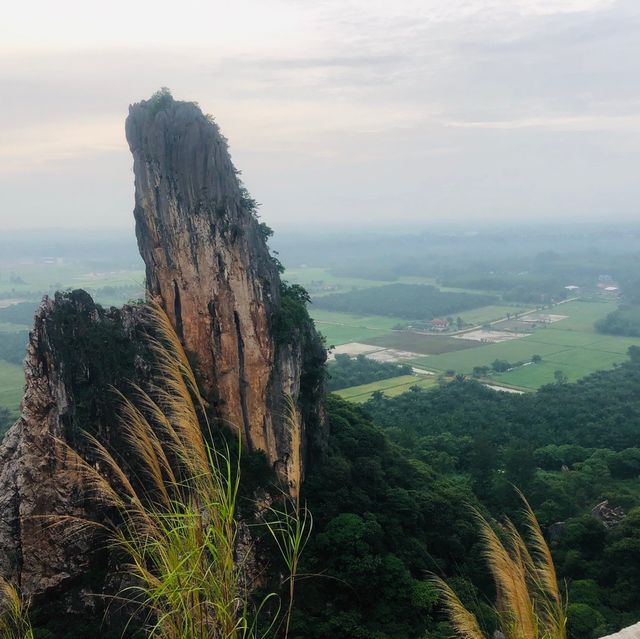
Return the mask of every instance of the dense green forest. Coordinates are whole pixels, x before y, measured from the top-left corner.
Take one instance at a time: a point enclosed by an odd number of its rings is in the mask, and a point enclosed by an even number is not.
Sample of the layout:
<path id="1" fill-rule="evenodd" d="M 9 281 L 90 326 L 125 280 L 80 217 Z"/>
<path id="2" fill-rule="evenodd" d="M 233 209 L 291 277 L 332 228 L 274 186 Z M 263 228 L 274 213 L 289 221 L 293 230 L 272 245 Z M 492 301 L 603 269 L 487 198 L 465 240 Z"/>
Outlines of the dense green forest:
<path id="1" fill-rule="evenodd" d="M 595 374 L 576 384 L 553 384 L 535 394 L 519 396 L 494 392 L 472 381 L 456 380 L 430 392 L 417 389 L 395 398 L 377 397 L 360 409 L 332 396 L 326 405 L 331 433 L 328 449 L 312 469 L 305 486 L 305 497 L 315 517 L 316 532 L 306 553 L 304 571 L 315 576 L 302 580 L 294 636 L 313 638 L 415 639 L 426 636 L 439 639 L 451 636 L 451 628 L 443 621 L 435 593 L 426 579 L 430 573 L 444 574 L 491 631 L 494 624 L 488 606 L 494 595 L 478 545 L 476 526 L 468 506 L 474 504 L 499 519 L 506 515 L 518 520 L 520 507 L 512 485 L 520 486 L 531 500 L 551 542 L 556 564 L 570 597 L 569 616 L 570 639 L 592 639 L 637 621 L 640 611 L 640 449 L 636 448 L 640 427 L 640 358 L 636 349 L 629 361 L 613 371 Z M 607 525 L 590 513 L 594 506 L 606 500 L 615 516 Z"/>
<path id="2" fill-rule="evenodd" d="M 429 319 L 446 316 L 458 312 L 491 304 L 496 301 L 495 297 L 489 295 L 443 292 L 436 287 L 427 285 L 393 284 L 380 287 L 362 289 L 346 293 L 333 294 L 316 298 L 313 305 L 321 309 L 358 314 L 384 315 L 406 319 Z"/>
<path id="3" fill-rule="evenodd" d="M 328 378 L 327 383 L 327 389 L 332 391 L 359 385 L 403 375 L 412 375 L 412 366 L 392 363 L 378 362 L 362 355 L 353 358 L 346 354 L 337 354 L 334 361 L 327 365 Z"/>
<path id="4" fill-rule="evenodd" d="M 390 441 L 363 411 L 333 396 L 326 403 L 331 434 L 328 449 L 314 466 L 305 483 L 304 496 L 314 516 L 315 533 L 303 558 L 303 572 L 312 576 L 301 581 L 293 635 L 301 638 L 332 639 L 407 639 L 427 636 L 442 639 L 450 636 L 450 629 L 434 612 L 437 596 L 428 579 L 429 573 L 455 574 L 460 561 L 464 561 L 465 577 L 459 581 L 467 590 L 474 591 L 467 579 L 480 584 L 486 583 L 486 572 L 479 550 L 473 550 L 478 544 L 476 527 L 466 505 L 473 497 L 469 487 L 455 478 L 446 478 Z"/>
<path id="5" fill-rule="evenodd" d="M 602 333 L 635 337 L 640 337 L 640 306 L 621 306 L 620 308 L 610 313 L 603 319 L 595 323 L 596 330 Z"/>
<path id="6" fill-rule="evenodd" d="M 374 572 L 355 586 L 358 594 L 353 605 L 345 593 L 343 615 L 329 614 L 314 592 L 340 588 L 322 580 L 311 580 L 304 608 L 314 621 L 312 625 L 338 637 L 420 637 L 428 627 L 434 637 L 447 636 L 426 587 L 413 584 L 427 571 L 442 570 L 474 601 L 490 601 L 492 594 L 474 546 L 472 519 L 462 504 L 478 502 L 495 516 L 518 516 L 518 502 L 512 486 L 517 485 L 527 494 L 550 538 L 557 565 L 572 598 L 569 613 L 572 638 L 588 639 L 637 621 L 640 616 L 640 419 L 640 348 L 630 348 L 630 360 L 612 371 L 595 373 L 576 384 L 559 383 L 543 387 L 538 393 L 520 396 L 493 392 L 473 381 L 458 379 L 429 392 L 417 389 L 395 398 L 375 397 L 361 410 L 330 400 L 331 435 L 329 461 L 312 472 L 307 488 L 309 502 L 317 515 L 320 531 L 308 556 L 310 571 L 325 567 L 325 575 L 351 584 L 356 577 L 354 565 L 382 567 L 390 554 L 398 562 L 398 576 L 388 585 Z M 423 590 L 422 610 L 414 600 L 399 601 L 398 581 Z M 606 499 L 612 513 L 627 512 L 606 525 L 591 514 L 591 510 Z M 348 626 L 365 628 L 359 636 L 329 625 L 338 617 Z M 376 602 L 394 602 L 382 616 L 376 616 Z M 399 618 L 415 620 L 404 627 L 395 626 Z M 347 557 L 335 552 L 336 547 L 347 548 Z M 366 438 L 377 438 L 375 447 Z M 333 614 L 340 606 L 332 601 Z"/>
<path id="7" fill-rule="evenodd" d="M 443 286 L 490 291 L 499 293 L 504 301 L 539 304 L 545 304 L 559 301 L 567 297 L 566 280 L 556 276 L 524 274 L 490 274 L 455 274 L 442 277 L 439 282 Z"/>

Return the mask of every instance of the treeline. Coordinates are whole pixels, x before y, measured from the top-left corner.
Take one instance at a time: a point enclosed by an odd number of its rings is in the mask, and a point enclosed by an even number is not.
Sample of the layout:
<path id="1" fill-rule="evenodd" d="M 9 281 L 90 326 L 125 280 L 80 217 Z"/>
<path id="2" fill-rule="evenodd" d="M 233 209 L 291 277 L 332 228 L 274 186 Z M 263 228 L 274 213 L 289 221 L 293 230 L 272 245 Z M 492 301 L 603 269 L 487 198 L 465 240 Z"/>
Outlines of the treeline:
<path id="1" fill-rule="evenodd" d="M 640 337 L 640 306 L 623 306 L 618 309 L 608 314 L 605 318 L 600 320 L 595 323 L 596 330 L 601 333 L 633 337 Z"/>
<path id="2" fill-rule="evenodd" d="M 566 283 L 566 278 L 530 275 L 504 274 L 500 275 L 492 274 L 479 275 L 475 274 L 461 274 L 442 277 L 439 282 L 442 286 L 499 292 L 503 301 L 539 304 L 546 304 L 566 299 L 567 291 L 564 287 Z"/>
<path id="3" fill-rule="evenodd" d="M 374 287 L 314 298 L 314 306 L 322 309 L 364 315 L 380 315 L 398 317 L 404 319 L 418 319 L 427 320 L 439 317 L 443 317 L 466 310 L 488 305 L 496 301 L 495 297 L 488 295 L 444 292 L 436 287 L 428 285 L 392 284 L 379 287 Z"/>
<path id="4" fill-rule="evenodd" d="M 369 383 L 403 375 L 412 375 L 413 371 L 411 365 L 379 362 L 362 355 L 352 358 L 346 354 L 337 354 L 334 361 L 327 366 L 328 377 L 327 384 L 327 389 L 333 391 Z"/>

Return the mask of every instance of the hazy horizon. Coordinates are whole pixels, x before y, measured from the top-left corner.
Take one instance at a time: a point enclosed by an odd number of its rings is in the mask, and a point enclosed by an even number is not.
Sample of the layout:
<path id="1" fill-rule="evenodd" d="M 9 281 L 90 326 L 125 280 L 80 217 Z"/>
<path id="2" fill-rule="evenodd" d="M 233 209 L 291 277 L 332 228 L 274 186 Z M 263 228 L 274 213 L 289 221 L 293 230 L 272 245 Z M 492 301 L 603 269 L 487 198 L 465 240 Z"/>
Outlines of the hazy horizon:
<path id="1" fill-rule="evenodd" d="M 148 97 L 161 86 L 168 86 L 176 99 L 198 101 L 204 111 L 213 114 L 229 142 L 233 159 L 252 195 L 262 204 L 262 219 L 278 231 L 304 227 L 369 228 L 461 224 L 472 227 L 501 222 L 608 222 L 637 220 L 640 189 L 636 167 L 640 149 L 640 85 L 640 4 L 630 0 L 405 0 L 396 3 L 324 0 L 313 5 L 285 0 L 246 0 L 236 3 L 186 1 L 180 8 L 164 2 L 114 3 L 98 16 L 84 3 L 66 0 L 53 5 L 43 2 L 7 6 L 0 29 L 0 222 L 2 229 L 56 228 L 133 228 L 133 165 L 123 133 L 128 104 Z"/>

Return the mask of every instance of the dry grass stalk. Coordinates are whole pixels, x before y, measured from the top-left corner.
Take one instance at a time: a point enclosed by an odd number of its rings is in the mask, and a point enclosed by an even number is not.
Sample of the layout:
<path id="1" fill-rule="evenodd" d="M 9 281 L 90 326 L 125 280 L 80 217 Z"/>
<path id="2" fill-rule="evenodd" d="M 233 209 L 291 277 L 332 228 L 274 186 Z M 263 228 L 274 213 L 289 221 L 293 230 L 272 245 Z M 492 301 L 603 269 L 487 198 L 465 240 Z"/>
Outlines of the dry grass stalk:
<path id="1" fill-rule="evenodd" d="M 480 532 L 485 548 L 484 554 L 495 583 L 497 596 L 495 608 L 500 630 L 507 639 L 566 639 L 566 613 L 553 562 L 549 549 L 534 513 L 524 496 L 518 491 L 523 503 L 523 511 L 528 535 L 523 538 L 511 521 L 507 520 L 502 529 L 504 542 L 485 518 L 479 512 L 473 511 L 480 525 Z M 476 617 L 466 609 L 456 594 L 442 579 L 435 577 L 433 581 L 440 592 L 442 600 L 457 635 L 465 639 L 486 639 Z"/>

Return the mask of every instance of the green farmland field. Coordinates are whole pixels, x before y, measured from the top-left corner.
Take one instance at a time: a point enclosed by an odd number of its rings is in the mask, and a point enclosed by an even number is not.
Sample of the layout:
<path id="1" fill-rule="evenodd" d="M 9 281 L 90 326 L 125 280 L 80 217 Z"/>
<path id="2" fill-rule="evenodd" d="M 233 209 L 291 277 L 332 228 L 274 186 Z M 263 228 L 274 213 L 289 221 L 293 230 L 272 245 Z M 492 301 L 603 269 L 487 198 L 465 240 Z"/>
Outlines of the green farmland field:
<path id="1" fill-rule="evenodd" d="M 310 312 L 318 330 L 325 336 L 327 346 L 336 346 L 347 343 L 367 341 L 390 332 L 393 326 L 404 321 L 400 319 L 376 316 L 361 316 L 315 309 L 310 305 Z"/>
<path id="2" fill-rule="evenodd" d="M 440 354 L 414 360 L 415 364 L 436 371 L 454 370 L 459 373 L 470 374 L 475 366 L 488 366 L 496 359 L 503 359 L 513 363 L 520 361 L 530 361 L 532 355 L 537 354 L 543 358 L 541 363 L 521 367 L 492 377 L 497 382 L 533 390 L 545 384 L 554 382 L 555 371 L 560 370 L 570 381 L 574 381 L 596 370 L 611 368 L 614 364 L 625 360 L 628 347 L 634 344 L 640 345 L 640 339 L 602 335 L 595 332 L 592 324 L 616 307 L 615 302 L 585 302 L 575 301 L 557 306 L 549 312 L 569 317 L 544 328 L 535 329 L 530 336 L 495 344 L 484 344 L 460 351 Z"/>
<path id="3" fill-rule="evenodd" d="M 406 375 L 340 390 L 336 392 L 340 396 L 345 399 L 357 403 L 363 403 L 369 399 L 375 391 L 381 391 L 387 396 L 391 397 L 399 395 L 406 392 L 413 386 L 417 386 L 425 389 L 434 387 L 437 383 L 436 376 L 422 376 Z"/>
<path id="4" fill-rule="evenodd" d="M 476 347 L 478 343 L 471 340 L 459 339 L 445 335 L 440 335 L 419 333 L 408 331 L 395 331 L 381 336 L 366 340 L 366 343 L 378 346 L 427 355 L 433 355 L 466 349 Z"/>
<path id="5" fill-rule="evenodd" d="M 598 334 L 593 327 L 593 323 L 617 307 L 615 302 L 590 302 L 572 301 L 555 307 L 548 312 L 567 317 L 544 328 L 535 328 L 530 336 L 493 344 L 484 344 L 445 335 L 427 335 L 404 331 L 391 330 L 403 321 L 399 319 L 375 316 L 359 316 L 311 309 L 318 328 L 326 336 L 328 345 L 338 345 L 353 342 L 361 342 L 383 347 L 425 354 L 412 361 L 416 365 L 438 372 L 450 370 L 465 374 L 471 374 L 475 366 L 489 366 L 496 358 L 514 363 L 520 361 L 529 362 L 534 354 L 540 355 L 543 361 L 538 364 L 520 367 L 492 377 L 495 382 L 531 390 L 555 381 L 555 371 L 560 370 L 570 381 L 574 381 L 596 370 L 609 368 L 625 359 L 628 347 L 634 344 L 640 345 L 640 339 Z M 468 323 L 483 323 L 494 320 L 519 309 L 508 306 L 490 306 L 469 311 L 463 315 Z M 365 395 L 374 391 L 365 389 L 359 392 Z"/>
<path id="6" fill-rule="evenodd" d="M 12 410 L 17 410 L 21 400 L 23 391 L 24 377 L 22 367 L 0 360 L 0 406 Z"/>

